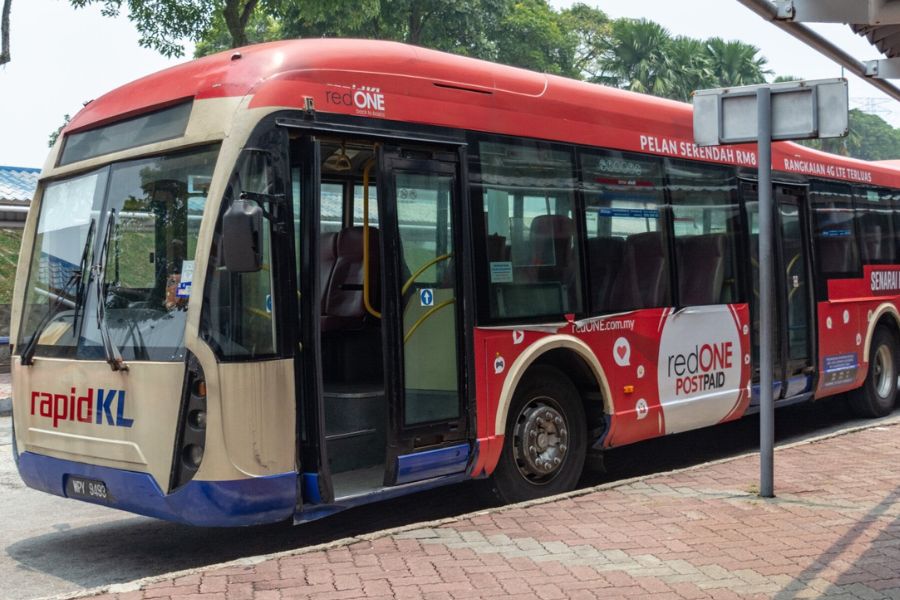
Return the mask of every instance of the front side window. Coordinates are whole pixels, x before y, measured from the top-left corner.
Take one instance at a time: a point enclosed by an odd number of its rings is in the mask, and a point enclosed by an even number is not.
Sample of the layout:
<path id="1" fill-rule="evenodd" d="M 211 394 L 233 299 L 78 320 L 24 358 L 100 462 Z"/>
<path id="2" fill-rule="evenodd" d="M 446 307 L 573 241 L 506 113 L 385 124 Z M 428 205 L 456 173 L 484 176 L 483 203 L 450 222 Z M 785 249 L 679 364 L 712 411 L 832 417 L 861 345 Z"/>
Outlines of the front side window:
<path id="1" fill-rule="evenodd" d="M 529 141 L 520 140 L 514 143 L 483 142 L 479 144 L 484 225 L 486 229 L 484 242 L 488 265 L 490 314 L 492 318 L 553 316 L 582 312 L 578 233 L 575 215 L 575 184 L 572 152 Z"/>
<path id="2" fill-rule="evenodd" d="M 197 236 L 218 151 L 218 145 L 188 152 L 113 164 L 98 171 L 48 185 L 41 206 L 19 342 L 24 345 L 37 332 L 37 355 L 101 359 L 105 356 L 100 334 L 105 328 L 125 360 L 179 361 L 184 357 L 183 338 L 187 305 L 191 290 Z"/>
<path id="3" fill-rule="evenodd" d="M 246 192 L 261 198 L 271 198 L 272 202 L 261 201 L 270 217 L 283 209 L 281 202 L 285 187 L 272 154 L 266 151 L 253 149 L 243 153 L 223 198 L 222 213 L 219 217 L 211 249 L 200 335 L 226 360 L 243 360 L 275 356 L 277 333 L 276 303 L 274 299 L 274 289 L 271 218 L 263 219 L 258 246 L 261 262 L 259 270 L 248 272 L 232 272 L 226 267 L 223 245 L 229 242 L 222 236 L 223 216 L 233 201 Z"/>

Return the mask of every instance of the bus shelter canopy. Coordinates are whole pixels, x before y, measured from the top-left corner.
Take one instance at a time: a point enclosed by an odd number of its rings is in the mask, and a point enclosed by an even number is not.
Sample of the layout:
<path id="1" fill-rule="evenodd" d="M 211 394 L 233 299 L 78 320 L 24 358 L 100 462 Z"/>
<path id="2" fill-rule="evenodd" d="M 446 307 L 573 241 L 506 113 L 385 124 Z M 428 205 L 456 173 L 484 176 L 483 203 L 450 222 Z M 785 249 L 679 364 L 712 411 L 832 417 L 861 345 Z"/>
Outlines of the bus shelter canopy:
<path id="1" fill-rule="evenodd" d="M 864 79 L 893 98 L 900 99 L 900 89 L 887 80 L 900 78 L 900 0 L 775 0 L 737 0 L 757 14 L 843 66 L 851 72 Z M 852 55 L 809 27 L 804 23 L 842 23 L 847 25 L 857 34 L 865 37 L 886 58 L 863 61 Z"/>

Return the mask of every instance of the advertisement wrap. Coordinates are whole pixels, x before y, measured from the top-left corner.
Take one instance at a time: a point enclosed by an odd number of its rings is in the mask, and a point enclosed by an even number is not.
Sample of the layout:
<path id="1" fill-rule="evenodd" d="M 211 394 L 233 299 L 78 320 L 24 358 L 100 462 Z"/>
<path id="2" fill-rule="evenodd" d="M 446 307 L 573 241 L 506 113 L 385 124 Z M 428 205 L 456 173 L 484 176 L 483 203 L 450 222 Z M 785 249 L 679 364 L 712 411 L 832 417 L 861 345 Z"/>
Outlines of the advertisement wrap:
<path id="1" fill-rule="evenodd" d="M 593 371 L 601 373 L 608 427 L 599 440 L 588 440 L 589 445 L 597 443 L 607 448 L 736 419 L 743 415 L 750 401 L 749 385 L 751 373 L 750 358 L 749 312 L 747 304 L 697 307 L 676 311 L 670 308 L 645 310 L 578 321 L 570 320 L 564 324 L 519 329 L 503 328 L 480 328 L 476 330 L 476 363 L 483 365 L 476 374 L 479 386 L 478 414 L 487 416 L 478 420 L 478 436 L 482 451 L 476 471 L 480 468 L 492 469 L 499 455 L 503 434 L 495 428 L 498 412 L 502 417 L 509 400 L 503 392 L 511 387 L 506 381 L 519 361 L 529 362 L 535 348 L 555 346 L 585 347 L 585 363 L 595 361 Z"/>

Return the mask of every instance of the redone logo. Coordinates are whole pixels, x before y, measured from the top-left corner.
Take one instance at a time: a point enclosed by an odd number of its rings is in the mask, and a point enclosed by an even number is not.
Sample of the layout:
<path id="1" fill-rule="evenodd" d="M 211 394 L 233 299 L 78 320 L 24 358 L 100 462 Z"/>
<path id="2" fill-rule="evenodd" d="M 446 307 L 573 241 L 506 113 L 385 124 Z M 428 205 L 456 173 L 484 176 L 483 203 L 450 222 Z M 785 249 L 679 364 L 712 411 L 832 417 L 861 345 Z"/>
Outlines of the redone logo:
<path id="1" fill-rule="evenodd" d="M 77 422 L 128 428 L 133 427 L 134 419 L 125 417 L 126 407 L 126 392 L 122 390 L 97 388 L 88 388 L 86 394 L 80 395 L 73 386 L 69 394 L 55 394 L 39 391 L 32 391 L 30 413 L 35 415 L 52 420 L 52 426 L 57 429 L 60 421 Z"/>
<path id="2" fill-rule="evenodd" d="M 660 340 L 657 367 L 657 381 L 663 416 L 663 428 L 666 433 L 675 433 L 718 423 L 732 411 L 740 399 L 743 365 L 740 326 L 727 306 L 715 306 L 668 316 L 665 322 Z"/>
<path id="3" fill-rule="evenodd" d="M 383 116 L 386 110 L 385 94 L 381 92 L 380 88 L 368 86 L 354 86 L 350 87 L 334 86 L 338 89 L 326 91 L 325 96 L 327 104 L 341 106 L 352 106 L 357 109 L 356 113 L 377 116 Z"/>
<path id="4" fill-rule="evenodd" d="M 681 395 L 721 388 L 726 384 L 725 371 L 733 367 L 733 343 L 728 341 L 709 344 L 695 345 L 693 351 L 686 354 L 680 353 L 668 356 L 668 377 L 676 377 L 675 391 L 676 395 Z"/>

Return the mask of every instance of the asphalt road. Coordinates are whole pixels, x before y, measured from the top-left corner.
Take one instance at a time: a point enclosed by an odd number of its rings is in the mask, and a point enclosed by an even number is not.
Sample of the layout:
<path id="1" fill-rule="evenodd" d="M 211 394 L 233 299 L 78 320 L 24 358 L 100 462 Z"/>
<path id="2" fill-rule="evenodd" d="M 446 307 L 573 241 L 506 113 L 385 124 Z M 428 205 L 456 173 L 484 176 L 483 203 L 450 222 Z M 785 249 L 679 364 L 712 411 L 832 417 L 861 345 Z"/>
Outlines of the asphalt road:
<path id="1" fill-rule="evenodd" d="M 26 489 L 18 478 L 11 454 L 11 426 L 9 417 L 0 420 L 0 598 L 13 600 L 42 597 L 260 554 L 292 549 L 405 524 L 458 515 L 488 507 L 490 503 L 469 483 L 347 511 L 331 518 L 296 527 L 285 524 L 241 529 L 199 529 L 130 515 L 115 510 L 64 499 Z M 610 451 L 606 457 L 606 471 L 590 469 L 581 480 L 583 486 L 682 467 L 753 450 L 758 442 L 758 420 L 752 416 L 736 423 L 668 437 Z M 785 408 L 776 414 L 776 432 L 780 444 L 870 422 L 852 419 L 841 401 L 826 400 L 817 404 Z M 778 484 L 776 455 L 776 495 Z"/>

